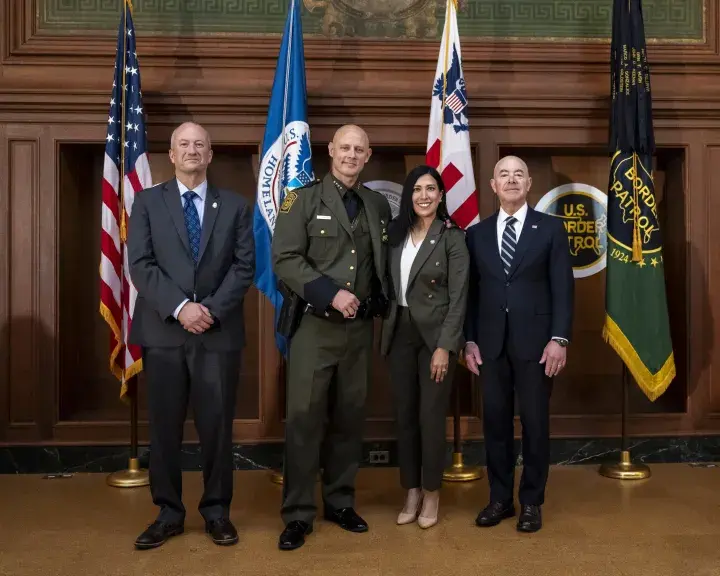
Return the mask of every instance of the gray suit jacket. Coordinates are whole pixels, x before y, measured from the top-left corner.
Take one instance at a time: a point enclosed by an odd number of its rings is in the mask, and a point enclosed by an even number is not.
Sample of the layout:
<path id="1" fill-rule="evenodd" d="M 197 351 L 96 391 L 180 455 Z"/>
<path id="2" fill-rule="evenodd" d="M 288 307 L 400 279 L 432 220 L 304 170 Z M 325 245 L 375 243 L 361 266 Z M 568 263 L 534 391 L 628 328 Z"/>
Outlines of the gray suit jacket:
<path id="1" fill-rule="evenodd" d="M 169 181 L 140 192 L 135 198 L 129 223 L 127 247 L 131 278 L 138 292 L 130 336 L 130 343 L 147 347 L 175 347 L 183 345 L 189 338 L 199 338 L 208 350 L 229 351 L 243 348 L 245 340 L 243 306 L 244 296 L 254 280 L 255 257 L 251 206 L 238 194 L 208 185 L 197 267 L 193 262 L 183 213 L 182 202 L 175 177 Z M 212 327 L 199 336 L 188 333 L 173 316 L 173 312 L 185 298 L 204 304 L 210 311 L 215 321 Z"/>
<path id="2" fill-rule="evenodd" d="M 421 247 L 412 264 L 406 292 L 406 299 L 412 317 L 431 353 L 437 348 L 442 348 L 457 354 L 464 344 L 463 331 L 468 290 L 469 258 L 463 230 L 455 227 L 448 229 L 442 221 L 436 220 L 431 226 Z M 381 342 L 381 353 L 387 356 L 391 347 L 397 319 L 403 244 L 391 247 L 388 260 L 393 287 L 388 316 L 383 323 Z"/>

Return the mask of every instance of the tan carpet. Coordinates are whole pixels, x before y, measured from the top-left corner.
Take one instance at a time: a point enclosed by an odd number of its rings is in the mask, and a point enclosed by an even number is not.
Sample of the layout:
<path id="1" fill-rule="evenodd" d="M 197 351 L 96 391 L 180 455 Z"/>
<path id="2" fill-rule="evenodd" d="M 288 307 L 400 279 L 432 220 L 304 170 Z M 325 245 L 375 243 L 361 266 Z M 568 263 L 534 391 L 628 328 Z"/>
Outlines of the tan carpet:
<path id="1" fill-rule="evenodd" d="M 598 476 L 596 467 L 553 467 L 544 512 L 545 528 L 535 535 L 517 534 L 512 519 L 492 529 L 475 528 L 474 518 L 488 496 L 486 479 L 471 484 L 449 485 L 442 491 L 440 523 L 426 532 L 414 525 L 396 527 L 395 519 L 403 498 L 395 469 L 365 469 L 360 472 L 357 510 L 370 524 L 370 533 L 355 536 L 319 519 L 304 548 L 290 553 L 277 550 L 276 541 L 282 527 L 279 515 L 281 487 L 271 483 L 266 472 L 236 472 L 232 518 L 241 532 L 239 545 L 220 549 L 206 537 L 197 508 L 202 479 L 200 473 L 185 474 L 186 533 L 156 550 L 141 552 L 133 550 L 134 538 L 155 516 L 148 489 L 121 490 L 105 486 L 105 475 L 78 475 L 70 479 L 43 480 L 41 476 L 0 476 L 0 574 L 16 576 L 107 576 L 347 575 L 382 576 L 400 575 L 565 576 L 720 576 L 720 468 L 693 468 L 687 465 L 653 465 L 653 478 L 636 483 L 623 483 Z"/>

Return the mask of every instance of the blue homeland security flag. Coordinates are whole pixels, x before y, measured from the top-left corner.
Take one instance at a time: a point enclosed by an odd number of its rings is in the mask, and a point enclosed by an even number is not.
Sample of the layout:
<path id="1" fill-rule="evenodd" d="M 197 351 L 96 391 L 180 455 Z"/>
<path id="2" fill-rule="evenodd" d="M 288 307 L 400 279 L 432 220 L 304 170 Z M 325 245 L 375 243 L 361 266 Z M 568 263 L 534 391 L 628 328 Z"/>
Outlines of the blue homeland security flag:
<path id="1" fill-rule="evenodd" d="M 282 305 L 282 297 L 277 288 L 277 282 L 272 268 L 271 243 L 279 208 L 288 190 L 303 186 L 314 180 L 310 142 L 309 126 L 307 122 L 307 103 L 304 52 L 299 0 L 291 0 L 277 63 L 262 148 L 262 154 L 259 171 L 256 206 L 254 214 L 254 231 L 256 251 L 256 266 L 255 283 L 258 289 L 269 298 L 275 309 L 275 327 Z M 276 343 L 283 356 L 287 356 L 287 342 L 276 330 Z"/>

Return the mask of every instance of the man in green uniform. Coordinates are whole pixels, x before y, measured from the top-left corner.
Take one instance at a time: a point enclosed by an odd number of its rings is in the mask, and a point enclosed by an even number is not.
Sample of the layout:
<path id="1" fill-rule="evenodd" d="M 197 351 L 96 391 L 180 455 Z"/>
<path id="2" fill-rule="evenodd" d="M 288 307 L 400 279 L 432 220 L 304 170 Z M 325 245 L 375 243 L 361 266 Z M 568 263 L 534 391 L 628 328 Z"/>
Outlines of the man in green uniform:
<path id="1" fill-rule="evenodd" d="M 276 277 L 304 301 L 302 317 L 290 343 L 288 366 L 286 434 L 282 518 L 286 526 L 279 539 L 279 549 L 290 550 L 303 546 L 305 536 L 311 533 L 317 509 L 314 500 L 315 481 L 322 465 L 322 490 L 325 518 L 352 532 L 367 532 L 368 526 L 354 510 L 354 482 L 360 459 L 365 402 L 371 374 L 373 334 L 373 316 L 382 314 L 389 293 L 386 275 L 387 229 L 391 213 L 386 197 L 363 186 L 357 180 L 371 153 L 367 135 L 360 127 L 349 125 L 338 130 L 329 146 L 331 172 L 321 181 L 287 193 L 277 219 L 272 248 Z"/>

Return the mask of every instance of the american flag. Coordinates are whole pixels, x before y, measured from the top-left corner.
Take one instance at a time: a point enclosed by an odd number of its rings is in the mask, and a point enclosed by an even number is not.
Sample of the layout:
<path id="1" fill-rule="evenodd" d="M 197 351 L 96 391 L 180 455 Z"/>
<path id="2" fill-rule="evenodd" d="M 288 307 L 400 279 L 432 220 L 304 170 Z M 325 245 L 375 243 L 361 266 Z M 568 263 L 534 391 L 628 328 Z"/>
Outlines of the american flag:
<path id="1" fill-rule="evenodd" d="M 467 96 L 462 68 L 460 42 L 457 25 L 457 0 L 447 0 L 447 5 L 443 35 L 432 93 L 431 111 L 426 156 L 426 163 L 440 171 L 446 190 L 448 211 L 455 222 L 464 229 L 479 221 L 479 210 L 470 147 Z"/>
<path id="2" fill-rule="evenodd" d="M 137 292 L 130 279 L 126 245 L 127 220 L 131 212 L 135 194 L 152 185 L 151 173 L 147 155 L 146 136 L 139 68 L 136 51 L 135 30 L 133 25 L 131 0 L 124 0 L 118 35 L 114 76 L 107 131 L 102 186 L 102 228 L 100 270 L 100 313 L 111 328 L 110 349 L 110 370 L 121 382 L 121 399 L 127 392 L 127 381 L 143 369 L 140 349 L 127 343 L 134 310 Z"/>

